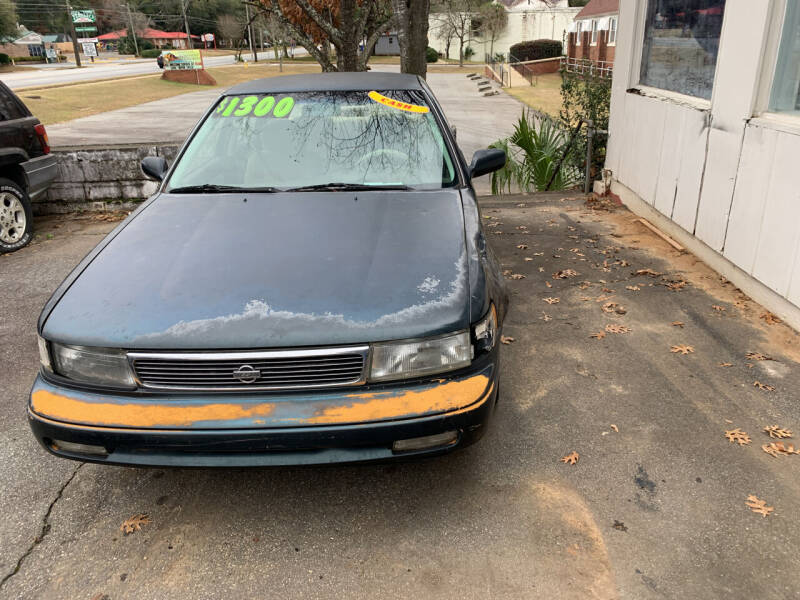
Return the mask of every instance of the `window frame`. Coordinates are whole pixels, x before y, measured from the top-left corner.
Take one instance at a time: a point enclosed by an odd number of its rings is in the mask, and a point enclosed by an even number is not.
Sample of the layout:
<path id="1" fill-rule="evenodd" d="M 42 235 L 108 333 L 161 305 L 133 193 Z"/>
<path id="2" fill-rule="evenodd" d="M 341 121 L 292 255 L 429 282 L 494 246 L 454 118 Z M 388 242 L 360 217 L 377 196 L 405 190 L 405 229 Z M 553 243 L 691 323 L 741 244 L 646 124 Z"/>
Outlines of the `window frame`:
<path id="1" fill-rule="evenodd" d="M 609 24 L 607 44 L 609 46 L 615 46 L 617 37 L 618 16 L 609 16 Z M 613 40 L 612 37 L 612 31 L 613 33 Z"/>
<path id="2" fill-rule="evenodd" d="M 591 36 L 590 37 L 590 46 L 596 46 L 598 41 L 599 33 L 599 23 L 598 19 L 592 19 L 590 25 Z"/>
<path id="3" fill-rule="evenodd" d="M 643 62 L 644 43 L 646 30 L 646 22 L 649 3 L 654 0 L 646 0 L 635 3 L 635 17 L 634 21 L 636 30 L 632 52 L 631 70 L 629 74 L 628 88 L 644 92 L 648 95 L 685 106 L 705 111 L 710 111 L 712 106 L 717 85 L 718 70 L 715 65 L 714 79 L 712 83 L 711 93 L 711 100 L 700 97 L 651 86 L 641 82 L 641 69 Z M 720 48 L 722 48 L 725 28 L 725 19 L 723 23 L 720 35 Z M 719 55 L 717 55 L 717 65 L 719 62 Z M 783 2 L 786 0 L 777 0 Z"/>
<path id="4" fill-rule="evenodd" d="M 583 21 L 582 20 L 578 20 L 577 22 L 576 20 L 576 46 L 581 46 L 582 30 Z"/>

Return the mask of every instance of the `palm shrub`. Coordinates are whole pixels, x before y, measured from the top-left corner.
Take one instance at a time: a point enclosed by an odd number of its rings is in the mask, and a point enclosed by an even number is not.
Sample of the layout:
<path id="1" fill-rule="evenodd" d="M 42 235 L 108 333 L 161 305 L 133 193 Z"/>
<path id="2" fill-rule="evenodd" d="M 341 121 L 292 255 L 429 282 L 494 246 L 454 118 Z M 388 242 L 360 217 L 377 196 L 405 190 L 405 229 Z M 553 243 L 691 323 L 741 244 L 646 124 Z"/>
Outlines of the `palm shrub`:
<path id="1" fill-rule="evenodd" d="M 524 111 L 517 123 L 513 134 L 509 137 L 495 142 L 491 147 L 505 150 L 507 157 L 506 167 L 492 174 L 492 194 L 501 194 L 511 191 L 512 184 L 516 184 L 523 192 L 544 191 L 551 179 L 550 190 L 564 190 L 575 186 L 581 181 L 581 173 L 576 167 L 573 159 L 574 151 L 570 142 L 570 131 L 548 115 Z M 560 161 L 560 171 L 553 175 Z"/>

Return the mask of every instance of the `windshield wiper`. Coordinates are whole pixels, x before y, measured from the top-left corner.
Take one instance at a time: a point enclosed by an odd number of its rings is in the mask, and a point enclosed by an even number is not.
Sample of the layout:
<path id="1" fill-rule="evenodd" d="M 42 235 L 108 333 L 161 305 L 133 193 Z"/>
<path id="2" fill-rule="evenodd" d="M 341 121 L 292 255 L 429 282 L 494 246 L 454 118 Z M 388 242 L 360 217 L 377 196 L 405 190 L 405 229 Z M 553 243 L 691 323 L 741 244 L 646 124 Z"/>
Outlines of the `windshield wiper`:
<path id="1" fill-rule="evenodd" d="M 183 186 L 170 189 L 167 193 L 174 193 L 178 194 L 185 193 L 216 193 L 239 192 L 262 193 L 274 193 L 282 190 L 274 187 L 245 187 L 225 185 L 209 184 L 203 184 L 201 185 Z"/>
<path id="2" fill-rule="evenodd" d="M 372 185 L 368 184 L 346 183 L 327 183 L 297 187 L 287 189 L 286 191 L 291 192 L 316 191 L 358 191 L 381 190 L 413 190 L 410 186 L 399 184 L 378 184 Z"/>

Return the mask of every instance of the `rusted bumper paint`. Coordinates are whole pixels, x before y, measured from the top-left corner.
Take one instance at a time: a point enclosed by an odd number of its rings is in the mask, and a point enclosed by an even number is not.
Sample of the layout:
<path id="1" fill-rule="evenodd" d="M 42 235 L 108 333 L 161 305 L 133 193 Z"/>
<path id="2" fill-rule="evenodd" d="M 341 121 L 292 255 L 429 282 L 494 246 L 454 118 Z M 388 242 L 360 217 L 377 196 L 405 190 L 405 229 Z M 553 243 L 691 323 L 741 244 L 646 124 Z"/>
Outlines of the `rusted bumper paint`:
<path id="1" fill-rule="evenodd" d="M 79 391 L 55 385 L 39 377 L 32 388 L 29 421 L 38 440 L 49 451 L 65 457 L 116 464 L 176 466 L 251 466 L 353 462 L 398 458 L 391 451 L 393 441 L 458 430 L 458 442 L 452 446 L 421 451 L 416 454 L 442 453 L 480 439 L 492 411 L 497 392 L 495 365 L 491 363 L 459 377 L 412 385 L 398 385 L 355 392 L 245 396 L 141 396 Z M 52 439 L 103 446 L 111 450 L 107 458 L 76 457 L 53 448 Z"/>

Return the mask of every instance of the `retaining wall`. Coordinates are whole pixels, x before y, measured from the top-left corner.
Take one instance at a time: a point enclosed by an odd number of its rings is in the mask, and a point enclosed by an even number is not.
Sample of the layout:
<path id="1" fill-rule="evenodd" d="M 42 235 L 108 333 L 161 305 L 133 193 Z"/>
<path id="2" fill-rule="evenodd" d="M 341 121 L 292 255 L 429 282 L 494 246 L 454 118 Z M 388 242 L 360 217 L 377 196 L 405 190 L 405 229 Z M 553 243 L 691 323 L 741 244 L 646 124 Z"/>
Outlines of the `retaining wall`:
<path id="1" fill-rule="evenodd" d="M 39 197 L 33 204 L 34 214 L 46 214 L 82 211 L 128 210 L 151 195 L 157 189 L 157 182 L 146 178 L 140 169 L 140 161 L 147 156 L 162 156 L 172 163 L 179 148 L 178 144 L 164 145 L 151 144 L 147 145 L 125 145 L 98 147 L 62 147 L 52 150 L 58 162 L 58 177 L 45 194 Z"/>

